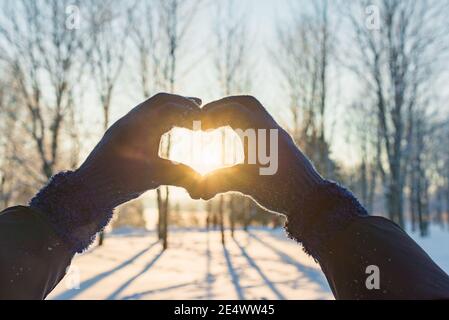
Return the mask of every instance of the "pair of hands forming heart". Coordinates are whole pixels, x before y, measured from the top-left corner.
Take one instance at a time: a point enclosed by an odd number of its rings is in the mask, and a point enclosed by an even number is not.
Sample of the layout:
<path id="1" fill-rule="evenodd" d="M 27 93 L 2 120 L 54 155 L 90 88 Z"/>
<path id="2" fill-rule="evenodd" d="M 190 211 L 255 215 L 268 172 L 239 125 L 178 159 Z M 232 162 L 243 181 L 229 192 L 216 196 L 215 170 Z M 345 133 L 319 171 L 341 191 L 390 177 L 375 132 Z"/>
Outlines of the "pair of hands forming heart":
<path id="1" fill-rule="evenodd" d="M 286 198 L 295 188 L 295 184 L 303 178 L 302 173 L 312 167 L 296 146 L 291 138 L 274 120 L 261 104 L 255 98 L 248 96 L 228 97 L 208 104 L 201 108 L 201 100 L 196 98 L 186 98 L 181 96 L 162 93 L 154 96 L 136 107 L 112 126 L 79 169 L 85 177 L 87 172 L 95 172 L 95 176 L 102 175 L 113 178 L 113 182 L 121 184 L 119 193 L 127 199 L 133 199 L 148 190 L 164 185 L 171 185 L 185 188 L 194 199 L 209 199 L 220 193 L 235 191 L 252 197 L 263 206 L 271 210 L 287 214 L 291 206 Z M 158 154 L 161 135 L 175 127 L 192 128 L 194 121 L 201 120 L 202 128 L 206 130 L 229 126 L 233 129 L 278 129 L 278 157 L 279 169 L 275 175 L 265 176 L 259 174 L 259 165 L 245 163 L 217 170 L 203 177 L 191 168 L 183 164 L 175 164 L 168 160 L 160 158 Z M 322 179 L 316 174 L 316 180 Z"/>

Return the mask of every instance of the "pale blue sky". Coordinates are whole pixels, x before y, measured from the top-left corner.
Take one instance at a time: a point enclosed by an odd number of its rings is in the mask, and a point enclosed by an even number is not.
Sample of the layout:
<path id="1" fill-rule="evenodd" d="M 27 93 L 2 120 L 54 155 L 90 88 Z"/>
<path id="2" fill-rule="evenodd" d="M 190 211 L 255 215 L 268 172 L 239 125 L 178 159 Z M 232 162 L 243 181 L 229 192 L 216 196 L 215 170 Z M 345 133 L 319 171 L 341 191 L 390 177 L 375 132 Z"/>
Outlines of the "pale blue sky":
<path id="1" fill-rule="evenodd" d="M 248 37 L 251 44 L 251 63 L 254 67 L 254 76 L 252 80 L 252 89 L 246 93 L 251 94 L 258 98 L 281 124 L 288 124 L 290 119 L 290 113 L 288 109 L 288 97 L 285 97 L 281 77 L 275 66 L 275 63 L 268 50 L 277 46 L 276 31 L 278 26 L 284 24 L 291 18 L 293 13 L 292 6 L 301 12 L 308 9 L 309 1 L 271 0 L 236 0 L 236 14 L 245 11 L 249 26 Z M 180 71 L 176 90 L 179 94 L 189 96 L 198 96 L 205 102 L 220 98 L 220 92 L 217 85 L 216 77 L 212 64 L 211 48 L 213 39 L 212 27 L 216 8 L 216 0 L 204 0 L 203 6 L 192 25 L 180 59 Z M 358 161 L 357 150 L 348 139 L 346 124 L 351 111 L 348 107 L 357 95 L 357 84 L 349 72 L 341 66 L 332 70 L 331 79 L 329 86 L 330 96 L 328 107 L 330 119 L 328 124 L 333 129 L 331 136 L 332 141 L 333 157 L 345 164 L 350 165 Z M 135 82 L 135 76 L 130 67 L 134 62 L 129 58 L 128 66 L 123 73 L 123 78 L 114 98 L 112 119 L 117 119 L 142 100 Z M 97 137 L 101 134 L 100 115 L 97 107 L 98 103 L 90 96 L 85 114 L 86 121 L 97 121 L 95 133 Z M 346 38 L 349 34 L 337 25 L 336 34 L 341 38 Z M 85 152 L 89 151 L 92 141 L 86 141 Z M 190 68 L 192 61 L 196 62 L 194 67 Z M 185 74 L 186 69 L 190 71 Z"/>
<path id="2" fill-rule="evenodd" d="M 236 1 L 238 11 L 244 11 L 248 19 L 249 29 L 249 40 L 251 44 L 251 63 L 254 67 L 253 89 L 246 93 L 257 97 L 281 124 L 288 124 L 290 119 L 290 113 L 288 109 L 288 100 L 282 86 L 282 79 L 269 52 L 269 48 L 275 48 L 277 43 L 276 34 L 277 26 L 287 22 L 292 16 L 292 3 L 299 10 L 307 10 L 308 1 L 270 0 L 242 0 Z M 211 66 L 211 47 L 213 39 L 212 28 L 215 15 L 214 0 L 205 0 L 205 5 L 192 23 L 189 35 L 184 47 L 180 63 L 180 69 L 182 76 L 178 78 L 176 93 L 183 95 L 201 97 L 205 103 L 221 97 L 218 87 L 214 70 Z M 348 71 L 342 67 L 333 68 L 329 87 L 330 97 L 328 106 L 330 118 L 329 124 L 332 128 L 331 141 L 333 152 L 332 156 L 343 164 L 350 165 L 357 163 L 358 159 L 358 151 L 353 141 L 348 140 L 347 119 L 351 116 L 349 106 L 357 96 L 357 83 Z M 121 82 L 113 101 L 113 120 L 122 116 L 135 105 L 142 101 L 132 70 L 133 62 L 130 58 L 122 76 Z M 92 147 L 98 137 L 100 137 L 102 128 L 98 103 L 87 89 L 85 110 L 83 114 L 84 120 L 94 125 L 92 135 L 86 139 L 83 145 L 86 154 Z M 341 39 L 346 39 L 349 34 L 337 25 L 335 32 Z M 180 200 L 189 199 L 184 193 L 176 190 L 173 194 Z M 189 72 L 185 75 L 186 67 L 191 65 L 192 61 L 196 62 L 194 68 L 189 68 Z M 305 4 L 304 8 L 298 5 Z"/>
<path id="3" fill-rule="evenodd" d="M 257 97 L 281 124 L 288 124 L 291 116 L 288 107 L 288 97 L 285 97 L 282 85 L 282 78 L 275 66 L 275 62 L 269 51 L 277 45 L 276 33 L 278 27 L 292 18 L 292 5 L 300 11 L 308 9 L 297 6 L 300 2 L 307 5 L 307 1 L 271 0 L 241 0 L 236 2 L 236 14 L 244 13 L 248 21 L 248 37 L 251 46 L 250 62 L 254 67 L 252 82 L 252 89 L 246 93 Z M 176 91 L 179 95 L 196 96 L 202 98 L 204 103 L 220 98 L 220 91 L 217 86 L 216 76 L 211 64 L 212 60 L 211 48 L 213 39 L 212 27 L 216 8 L 214 0 L 206 0 L 202 8 L 193 22 L 186 42 L 183 47 L 183 53 L 180 59 L 180 71 Z M 125 68 L 120 85 L 117 89 L 113 102 L 113 112 L 112 119 L 116 119 L 124 115 L 128 110 L 141 101 L 140 90 L 136 85 L 136 78 L 132 72 L 132 59 L 127 60 L 128 68 Z M 98 102 L 87 92 L 86 97 L 87 107 L 84 117 L 86 121 L 97 123 L 93 126 L 95 135 L 101 134 L 101 115 L 97 108 Z M 334 156 L 351 164 L 354 157 L 350 155 L 352 151 L 345 142 L 344 135 L 334 137 L 334 145 L 338 146 L 339 152 Z M 333 84 L 331 90 L 338 91 L 338 98 L 349 90 L 349 79 L 343 87 L 337 82 Z M 332 117 L 336 117 L 341 111 L 341 101 L 334 101 Z M 93 142 L 86 140 L 84 151 L 88 152 Z M 195 60 L 195 66 L 190 69 L 191 62 Z M 337 121 L 335 127 L 342 125 Z M 187 67 L 189 72 L 185 73 Z"/>

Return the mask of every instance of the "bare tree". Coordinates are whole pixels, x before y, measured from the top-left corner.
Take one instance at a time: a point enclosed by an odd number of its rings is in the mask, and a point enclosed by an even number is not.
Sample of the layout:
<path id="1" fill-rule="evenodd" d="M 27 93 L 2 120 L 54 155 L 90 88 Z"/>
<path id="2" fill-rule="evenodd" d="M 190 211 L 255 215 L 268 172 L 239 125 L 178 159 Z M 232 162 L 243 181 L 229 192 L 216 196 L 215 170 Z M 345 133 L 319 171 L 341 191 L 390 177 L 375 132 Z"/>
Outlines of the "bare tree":
<path id="1" fill-rule="evenodd" d="M 349 129 L 347 134 L 351 134 L 351 144 L 357 147 L 357 151 L 360 155 L 360 163 L 354 167 L 355 173 L 354 182 L 354 190 L 365 207 L 371 214 L 374 210 L 374 203 L 378 177 L 377 157 L 378 153 L 376 153 L 378 141 L 376 131 L 375 120 L 372 109 L 370 105 L 365 105 L 362 103 L 358 102 L 349 107 L 350 113 L 346 120 L 346 127 Z M 358 100 L 363 102 L 363 99 Z"/>
<path id="2" fill-rule="evenodd" d="M 446 151 L 446 153 L 443 157 L 444 160 L 442 169 L 445 192 L 446 206 L 446 214 L 448 221 L 447 221 L 449 224 L 449 152 Z M 445 145 L 449 142 L 449 130 L 446 130 L 446 134 L 445 135 L 446 139 L 443 140 Z M 447 125 L 445 127 L 449 128 Z"/>
<path id="3" fill-rule="evenodd" d="M 129 18 L 131 22 L 130 38 L 132 43 L 136 50 L 138 82 L 140 86 L 141 94 L 143 99 L 147 98 L 162 88 L 163 88 L 161 77 L 162 69 L 161 55 L 159 37 L 159 15 L 156 1 L 147 0 L 138 2 L 130 13 Z M 158 237 L 162 241 L 162 219 L 164 209 L 161 199 L 161 190 L 157 189 L 158 223 Z"/>
<path id="4" fill-rule="evenodd" d="M 139 65 L 139 77 L 143 95 L 146 97 L 158 91 L 174 92 L 179 74 L 179 61 L 188 32 L 201 2 L 200 0 L 148 0 L 138 3 L 133 13 L 131 14 L 134 26 L 131 31 L 133 42 L 137 50 Z M 169 205 L 170 191 L 168 187 L 162 187 L 157 190 L 157 203 L 159 215 L 158 232 L 165 250 L 168 246 Z M 169 134 L 167 138 L 161 145 L 161 155 L 168 158 L 171 150 L 171 137 Z"/>
<path id="5" fill-rule="evenodd" d="M 435 213 L 435 217 L 425 217 L 432 220 L 442 227 L 449 222 L 449 204 L 448 200 L 449 190 L 449 153 L 447 149 L 441 147 L 449 142 L 448 122 L 447 115 L 440 113 L 434 113 L 433 118 L 427 116 L 423 119 L 418 120 L 425 123 L 427 130 L 419 130 L 424 132 L 424 137 L 419 138 L 423 141 L 424 149 L 420 159 L 424 161 L 421 165 L 421 167 L 427 168 L 425 177 L 429 180 L 429 188 L 433 188 L 433 200 L 429 206 L 434 208 Z M 410 193 L 412 194 L 414 184 L 416 190 L 416 181 L 413 185 L 410 181 Z M 421 233 L 427 233 L 425 226 L 420 226 Z M 419 199 L 415 204 L 415 209 L 419 204 Z M 412 213 L 412 222 L 413 220 L 413 211 Z M 409 175 L 413 176 L 414 172 Z M 415 221 L 416 219 L 416 213 L 415 211 Z"/>
<path id="6" fill-rule="evenodd" d="M 321 0 L 311 3 L 301 2 L 300 10 L 293 8 L 293 19 L 291 23 L 282 23 L 278 29 L 279 46 L 274 53 L 276 63 L 284 79 L 290 100 L 290 108 L 293 122 L 292 135 L 308 156 L 310 156 L 320 171 L 328 177 L 333 177 L 335 173 L 335 167 L 330 155 L 327 128 L 327 124 L 329 85 L 329 76 L 333 50 L 336 40 L 330 31 L 335 27 L 329 16 L 331 4 L 328 0 Z"/>
<path id="7" fill-rule="evenodd" d="M 429 128 L 430 123 L 428 122 L 424 113 L 420 111 L 416 118 L 415 116 L 413 127 L 413 135 L 410 142 L 414 145 L 411 149 L 411 155 L 409 159 L 410 175 L 409 173 L 410 197 L 410 209 L 412 228 L 413 232 L 418 224 L 421 236 L 426 236 L 428 229 L 428 224 L 430 219 L 429 214 L 429 184 L 430 184 L 427 165 L 429 164 L 427 160 L 428 152 L 432 152 L 428 147 L 426 140 L 430 135 Z"/>
<path id="8" fill-rule="evenodd" d="M 344 8 L 353 28 L 358 52 L 356 65 L 351 66 L 370 94 L 366 99 L 372 99 L 376 111 L 378 130 L 381 139 L 379 149 L 379 168 L 385 189 L 388 216 L 394 221 L 403 226 L 403 198 L 408 159 L 413 129 L 410 125 L 415 123 L 410 119 L 426 98 L 428 86 L 438 74 L 437 66 L 447 46 L 447 42 L 443 41 L 447 34 L 447 28 L 444 23 L 444 14 L 447 10 L 448 3 L 444 1 L 405 1 L 391 0 L 366 1 L 362 0 L 355 4 L 349 4 Z M 378 9 L 378 28 L 366 24 L 367 19 L 364 15 L 366 8 Z"/>
<path id="9" fill-rule="evenodd" d="M 106 130 L 110 124 L 110 111 L 114 90 L 117 84 L 124 62 L 125 52 L 129 30 L 127 15 L 121 13 L 128 11 L 127 7 L 113 0 L 99 2 L 93 1 L 89 11 L 90 15 L 89 20 L 90 26 L 90 30 L 95 46 L 93 46 L 89 61 L 97 93 L 100 101 L 103 114 L 103 129 Z"/>
<path id="10" fill-rule="evenodd" d="M 216 12 L 213 29 L 214 35 L 213 61 L 221 95 L 224 96 L 234 95 L 248 90 L 250 85 L 250 72 L 251 68 L 248 53 L 250 44 L 250 40 L 246 13 L 237 11 L 235 0 L 224 0 L 216 3 Z M 221 234 L 221 241 L 225 245 L 225 234 L 224 229 L 225 211 L 227 207 L 230 209 L 230 217 L 231 234 L 233 235 L 235 224 L 234 206 L 236 201 L 242 201 L 241 197 L 220 195 L 218 201 L 218 206 L 217 210 Z M 221 159 L 223 166 L 236 159 L 236 153 L 235 146 L 230 150 L 226 150 L 226 147 L 228 138 L 225 130 L 222 130 L 221 137 Z M 229 207 L 225 204 L 229 201 Z"/>
<path id="11" fill-rule="evenodd" d="M 30 144 L 19 120 L 25 115 L 24 109 L 18 107 L 21 103 L 17 96 L 17 83 L 12 76 L 6 70 L 1 69 L 3 76 L 0 82 L 0 181 L 0 202 L 5 207 L 14 202 L 26 202 L 35 190 L 35 182 L 40 180 L 40 174 L 30 164 L 36 159 L 32 155 L 25 158 L 22 156 L 27 154 Z"/>
<path id="12" fill-rule="evenodd" d="M 112 0 L 106 1 L 94 1 L 90 2 L 89 17 L 89 28 L 94 45 L 90 54 L 89 61 L 92 77 L 99 100 L 103 115 L 103 128 L 105 132 L 110 124 L 110 112 L 114 90 L 118 82 L 121 71 L 123 67 L 124 61 L 130 22 L 126 13 L 129 9 L 125 4 Z M 100 246 L 104 243 L 104 232 L 100 232 L 98 245 Z"/>
<path id="13" fill-rule="evenodd" d="M 10 139 L 11 134 L 7 134 L 14 132 L 14 119 L 8 116 L 10 109 L 10 105 L 9 96 L 7 92 L 9 84 L 2 80 L 0 82 L 0 131 L 2 134 L 0 137 L 0 153 L 2 156 L 0 159 L 0 202 L 3 207 L 8 207 L 9 203 L 13 196 L 14 182 L 14 177 L 12 164 L 9 158 L 11 148 L 10 148 L 12 140 Z"/>
<path id="14" fill-rule="evenodd" d="M 444 167 L 444 179 L 446 204 L 446 216 L 448 220 L 448 224 L 449 222 L 449 155 L 446 155 Z"/>
<path id="15" fill-rule="evenodd" d="M 159 41 L 159 17 L 157 10 L 156 1 L 147 0 L 145 1 L 139 1 L 131 12 L 129 18 L 134 23 L 131 23 L 130 37 L 133 45 L 136 49 L 137 53 L 137 72 L 141 89 L 142 98 L 150 97 L 149 96 L 164 85 L 161 84 L 161 78 L 162 66 L 159 47 L 161 45 Z"/>
<path id="16" fill-rule="evenodd" d="M 3 3 L 2 14 L 0 24 L 0 58 L 14 77 L 17 84 L 17 99 L 26 110 L 27 117 L 19 121 L 34 144 L 34 150 L 40 162 L 39 169 L 41 176 L 40 183 L 53 175 L 60 165 L 61 146 L 60 141 L 62 129 L 70 109 L 74 108 L 72 96 L 79 81 L 85 61 L 84 35 L 77 25 L 68 22 L 72 17 L 67 14 L 67 8 L 75 9 L 74 15 L 80 15 L 81 1 L 64 1 L 48 0 L 36 2 L 23 0 Z"/>

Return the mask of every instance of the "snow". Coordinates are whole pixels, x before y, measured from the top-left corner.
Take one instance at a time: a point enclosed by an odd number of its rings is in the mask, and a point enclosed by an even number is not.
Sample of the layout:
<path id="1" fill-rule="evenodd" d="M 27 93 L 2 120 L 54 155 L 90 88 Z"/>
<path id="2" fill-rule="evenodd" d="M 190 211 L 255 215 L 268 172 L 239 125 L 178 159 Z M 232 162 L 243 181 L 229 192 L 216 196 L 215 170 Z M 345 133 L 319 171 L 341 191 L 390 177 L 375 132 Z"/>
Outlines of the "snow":
<path id="1" fill-rule="evenodd" d="M 94 247 L 82 255 L 77 255 L 68 274 L 48 297 L 50 299 L 236 299 L 334 299 L 325 278 L 317 264 L 301 250 L 300 246 L 287 238 L 281 229 L 274 230 L 253 228 L 248 233 L 241 230 L 236 231 L 235 239 L 231 238 L 228 230 L 225 248 L 221 244 L 221 237 L 218 231 L 207 231 L 199 229 L 184 229 L 170 230 L 170 248 L 163 252 L 154 232 L 129 229 L 117 231 L 109 234 L 103 247 Z M 449 231 L 433 228 L 429 238 L 421 238 L 416 235 L 411 235 L 447 273 L 449 270 L 449 251 L 444 244 L 449 244 Z"/>
<path id="2" fill-rule="evenodd" d="M 319 267 L 311 258 L 305 255 L 297 244 L 285 237 L 278 237 L 279 230 L 275 232 L 253 229 L 248 233 L 237 230 L 233 241 L 228 232 L 225 248 L 221 244 L 221 237 L 219 231 L 189 230 L 173 230 L 170 234 L 170 248 L 163 253 L 154 233 L 139 231 L 135 233 L 120 232 L 108 235 L 104 247 L 95 247 L 83 254 L 75 257 L 70 271 L 50 295 L 48 299 L 332 299 L 332 295 L 324 276 Z M 79 288 L 70 289 L 74 284 L 79 276 L 80 283 Z"/>
<path id="3" fill-rule="evenodd" d="M 428 254 L 445 272 L 449 274 L 449 229 L 444 229 L 438 226 L 432 226 L 430 229 L 430 237 L 421 237 L 416 233 L 410 234 L 413 239 L 425 250 Z"/>

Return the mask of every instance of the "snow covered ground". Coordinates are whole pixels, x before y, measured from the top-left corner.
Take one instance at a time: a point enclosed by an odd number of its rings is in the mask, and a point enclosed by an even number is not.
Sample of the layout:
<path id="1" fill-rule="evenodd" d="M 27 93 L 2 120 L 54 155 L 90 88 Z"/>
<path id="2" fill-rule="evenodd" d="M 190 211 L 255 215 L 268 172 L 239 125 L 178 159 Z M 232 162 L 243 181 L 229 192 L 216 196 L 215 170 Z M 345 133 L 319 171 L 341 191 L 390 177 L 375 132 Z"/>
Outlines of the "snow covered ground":
<path id="1" fill-rule="evenodd" d="M 333 299 L 332 295 L 326 281 L 317 264 L 309 257 L 304 254 L 299 246 L 284 236 L 282 230 L 253 229 L 248 233 L 241 231 L 236 232 L 235 240 L 228 236 L 225 249 L 221 244 L 219 231 L 189 230 L 173 230 L 170 235 L 170 248 L 164 253 L 153 232 L 117 232 L 108 236 L 105 246 L 100 248 L 96 247 L 85 253 L 76 257 L 68 274 L 48 298 L 51 299 Z M 449 232 L 436 229 L 432 231 L 432 237 L 424 239 L 415 238 L 444 270 L 449 273 Z"/>
<path id="2" fill-rule="evenodd" d="M 443 229 L 437 226 L 432 226 L 430 230 L 430 236 L 423 238 L 418 236 L 418 234 L 411 234 L 411 236 L 431 257 L 445 272 L 449 274 L 449 229 Z"/>

